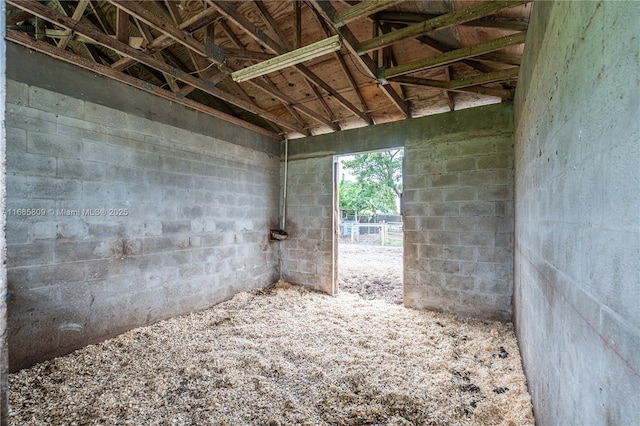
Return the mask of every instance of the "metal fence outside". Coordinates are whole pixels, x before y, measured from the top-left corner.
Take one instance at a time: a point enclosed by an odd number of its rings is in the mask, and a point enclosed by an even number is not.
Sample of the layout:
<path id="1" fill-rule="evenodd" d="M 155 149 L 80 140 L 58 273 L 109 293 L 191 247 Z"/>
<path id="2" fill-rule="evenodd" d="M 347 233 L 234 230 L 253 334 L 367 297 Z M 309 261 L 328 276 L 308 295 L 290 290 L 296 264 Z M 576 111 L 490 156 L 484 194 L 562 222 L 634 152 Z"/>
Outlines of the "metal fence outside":
<path id="1" fill-rule="evenodd" d="M 357 223 L 353 221 L 343 221 L 340 225 L 339 234 L 341 242 L 356 244 L 374 244 L 384 246 L 402 246 L 403 236 L 402 222 L 361 223 Z"/>

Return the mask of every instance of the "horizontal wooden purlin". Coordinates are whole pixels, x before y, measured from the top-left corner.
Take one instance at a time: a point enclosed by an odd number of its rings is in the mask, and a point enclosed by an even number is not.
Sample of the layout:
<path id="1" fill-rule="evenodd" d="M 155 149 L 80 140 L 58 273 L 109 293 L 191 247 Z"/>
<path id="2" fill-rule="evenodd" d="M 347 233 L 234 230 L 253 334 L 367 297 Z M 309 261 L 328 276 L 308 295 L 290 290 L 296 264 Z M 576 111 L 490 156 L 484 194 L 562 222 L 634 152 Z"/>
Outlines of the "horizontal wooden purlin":
<path id="1" fill-rule="evenodd" d="M 476 3 L 464 9 L 442 15 L 424 22 L 412 25 L 400 30 L 385 34 L 363 42 L 358 45 L 358 53 L 361 54 L 411 38 L 430 32 L 437 29 L 441 29 L 471 21 L 486 16 L 491 15 L 503 9 L 526 3 L 532 0 L 498 0 Z"/>
<path id="2" fill-rule="evenodd" d="M 445 65 L 476 56 L 502 49 L 508 46 L 524 43 L 526 36 L 526 32 L 521 32 L 501 38 L 454 50 L 449 52 L 418 60 L 395 67 L 386 69 L 382 68 L 378 69 L 378 79 L 383 82 L 394 77 L 414 72 L 420 71 Z"/>
<path id="3" fill-rule="evenodd" d="M 185 21 L 178 26 L 179 29 L 189 33 L 193 32 L 207 25 L 216 19 L 218 14 L 216 10 L 210 9 L 206 9 L 190 18 Z M 153 41 L 143 52 L 149 54 L 157 52 L 166 48 L 174 44 L 174 40 L 165 34 L 162 34 Z M 134 59 L 126 57 L 115 62 L 112 66 L 112 68 L 122 71 L 136 63 Z"/>
<path id="4" fill-rule="evenodd" d="M 522 31 L 527 30 L 529 24 L 528 20 L 524 18 L 520 18 L 496 16 L 488 16 L 460 24 L 461 25 L 471 27 L 478 27 L 502 29 L 518 31 Z M 403 12 L 383 11 L 376 14 L 376 18 L 380 21 L 405 24 L 414 23 L 419 23 L 442 16 L 433 14 L 419 14 L 407 12 Z"/>
<path id="5" fill-rule="evenodd" d="M 426 79 L 408 76 L 401 76 L 393 79 L 394 82 L 400 84 L 405 85 L 427 87 L 444 90 L 449 92 L 472 93 L 489 96 L 498 97 L 504 99 L 512 99 L 514 94 L 512 90 L 485 87 L 481 86 L 475 86 L 455 88 L 449 88 L 449 81 Z"/>
<path id="6" fill-rule="evenodd" d="M 15 6 L 28 11 L 41 18 L 68 29 L 73 29 L 75 33 L 83 35 L 97 42 L 103 46 L 113 50 L 122 55 L 127 56 L 149 67 L 161 72 L 169 74 L 178 80 L 195 87 L 202 91 L 259 116 L 280 126 L 299 133 L 304 130 L 260 108 L 249 102 L 241 100 L 230 94 L 217 88 L 212 84 L 191 75 L 174 67 L 170 66 L 136 50 L 127 45 L 116 40 L 93 27 L 80 22 L 76 22 L 39 3 L 28 0 L 7 0 L 7 2 Z"/>
<path id="7" fill-rule="evenodd" d="M 490 73 L 473 76 L 455 80 L 449 81 L 449 88 L 453 89 L 457 88 L 461 88 L 483 84 L 498 82 L 516 79 L 519 74 L 519 67 L 515 67 Z"/>
<path id="8" fill-rule="evenodd" d="M 515 66 L 521 66 L 521 56 L 517 55 L 504 53 L 495 52 L 478 56 L 477 56 L 469 60 L 470 61 L 496 63 Z"/>
<path id="9" fill-rule="evenodd" d="M 435 87 L 450 89 L 462 88 L 484 84 L 504 81 L 516 79 L 519 73 L 519 67 L 515 67 L 490 73 L 477 75 L 449 81 L 427 79 L 405 76 L 394 77 L 390 81 L 401 83 L 412 82 L 423 82 Z"/>
<path id="10" fill-rule="evenodd" d="M 287 52 L 286 48 L 277 43 L 245 17 L 237 12 L 234 6 L 227 2 L 215 2 L 211 0 L 206 0 L 209 5 L 218 9 L 220 13 L 240 27 L 244 32 L 255 40 L 259 44 L 277 54 L 282 54 Z M 304 78 L 323 89 L 338 102 L 344 107 L 359 117 L 368 124 L 373 124 L 372 118 L 357 108 L 303 64 L 298 64 L 293 67 L 298 70 Z"/>
<path id="11" fill-rule="evenodd" d="M 70 52 L 55 47 L 46 42 L 35 40 L 25 33 L 13 30 L 7 30 L 6 35 L 6 39 L 31 49 L 55 58 L 80 67 L 155 95 L 198 111 L 256 132 L 276 139 L 280 139 L 279 135 L 266 129 L 233 116 L 224 113 L 220 111 L 183 97 L 113 69 L 107 66 L 99 64 Z"/>
<path id="12" fill-rule="evenodd" d="M 368 1 L 364 1 L 339 12 L 337 12 L 333 18 L 334 26 L 340 27 L 360 18 L 365 17 L 376 12 L 387 8 L 403 0 L 370 0 Z"/>

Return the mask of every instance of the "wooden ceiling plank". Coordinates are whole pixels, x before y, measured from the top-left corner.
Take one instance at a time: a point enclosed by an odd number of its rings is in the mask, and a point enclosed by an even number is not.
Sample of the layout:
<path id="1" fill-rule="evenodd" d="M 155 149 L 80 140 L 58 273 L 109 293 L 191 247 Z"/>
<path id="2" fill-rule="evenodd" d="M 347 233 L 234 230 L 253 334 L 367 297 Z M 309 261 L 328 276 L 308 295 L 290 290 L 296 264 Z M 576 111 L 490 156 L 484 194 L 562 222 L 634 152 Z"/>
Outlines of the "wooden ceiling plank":
<path id="1" fill-rule="evenodd" d="M 258 0 L 254 2 L 254 3 L 267 26 L 274 32 L 281 45 L 288 50 L 292 50 L 291 44 L 288 41 L 284 33 L 271 14 L 270 14 L 263 1 Z"/>
<path id="2" fill-rule="evenodd" d="M 532 0 L 495 0 L 476 3 L 464 9 L 448 13 L 420 23 L 408 26 L 400 30 L 371 39 L 360 43 L 358 47 L 358 53 L 362 54 L 370 51 L 379 48 L 427 33 L 437 29 L 442 29 L 467 22 L 493 14 L 503 9 L 530 2 Z"/>
<path id="3" fill-rule="evenodd" d="M 208 4 L 218 9 L 224 16 L 232 21 L 262 46 L 271 50 L 277 54 L 281 54 L 286 53 L 286 49 L 279 44 L 258 28 L 245 17 L 238 13 L 233 5 L 226 2 L 215 2 L 211 0 L 206 0 Z M 361 111 L 352 104 L 303 64 L 298 64 L 293 67 L 301 72 L 302 76 L 327 92 L 346 108 L 359 117 L 368 124 L 373 124 L 372 119 L 365 113 Z"/>
<path id="4" fill-rule="evenodd" d="M 368 1 L 363 1 L 337 13 L 334 15 L 333 20 L 334 25 L 338 28 L 343 26 L 353 21 L 370 15 L 374 13 L 387 8 L 403 0 L 370 0 Z"/>
<path id="5" fill-rule="evenodd" d="M 368 110 L 368 107 L 360 90 L 345 60 L 339 51 L 338 52 L 334 52 L 334 56 L 340 65 L 347 80 L 357 96 L 364 110 Z M 322 29 L 327 38 L 333 35 L 327 23 L 318 12 L 315 8 L 312 8 L 316 21 Z"/>
<path id="6" fill-rule="evenodd" d="M 64 61 L 145 91 L 171 101 L 201 112 L 210 116 L 218 118 L 256 132 L 276 139 L 280 139 L 279 135 L 254 124 L 245 121 L 189 99 L 181 97 L 171 92 L 152 85 L 147 82 L 140 80 L 106 66 L 91 61 L 68 51 L 62 50 L 47 43 L 36 40 L 24 33 L 13 30 L 7 30 L 6 36 L 8 40 Z"/>
<path id="7" fill-rule="evenodd" d="M 391 68 L 378 70 L 378 78 L 383 81 L 393 77 L 445 65 L 475 56 L 491 52 L 502 49 L 508 46 L 524 43 L 526 36 L 526 32 L 520 32 L 515 34 L 481 43 L 471 46 L 465 47 L 430 57 L 418 60 Z"/>
<path id="8" fill-rule="evenodd" d="M 358 41 L 351 31 L 346 25 L 335 30 L 341 35 L 344 44 L 367 74 L 373 79 L 377 79 L 376 74 L 377 67 L 372 60 L 367 54 L 359 55 L 357 52 Z M 389 98 L 396 107 L 408 118 L 412 115 L 407 104 L 401 96 L 389 85 L 380 85 L 382 90 Z M 336 11 L 329 1 L 310 0 L 315 9 L 327 22 L 332 23 Z M 370 124 L 374 124 L 372 118 Z M 366 115 L 370 118 L 369 114 Z"/>
<path id="9" fill-rule="evenodd" d="M 128 56 L 143 64 L 162 72 L 166 72 L 172 75 L 177 79 L 196 87 L 201 90 L 248 111 L 293 131 L 302 133 L 303 130 L 272 114 L 248 102 L 239 99 L 219 89 L 207 82 L 157 60 L 132 48 L 126 44 L 114 39 L 94 28 L 82 23 L 78 23 L 39 3 L 28 0 L 6 0 L 11 4 L 58 25 L 69 29 L 73 28 L 76 32 L 94 40 L 100 44 L 113 50 L 124 56 Z"/>

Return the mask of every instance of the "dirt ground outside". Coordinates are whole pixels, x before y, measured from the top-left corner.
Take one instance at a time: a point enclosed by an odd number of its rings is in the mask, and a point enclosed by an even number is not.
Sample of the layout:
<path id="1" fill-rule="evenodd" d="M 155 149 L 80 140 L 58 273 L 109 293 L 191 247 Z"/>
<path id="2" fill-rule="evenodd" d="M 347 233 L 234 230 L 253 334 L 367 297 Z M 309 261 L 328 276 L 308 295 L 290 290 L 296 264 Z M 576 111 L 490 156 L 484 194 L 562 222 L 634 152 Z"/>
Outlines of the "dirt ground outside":
<path id="1" fill-rule="evenodd" d="M 340 241 L 339 246 L 338 271 L 338 286 L 339 292 L 347 292 L 356 294 L 367 300 L 379 299 L 394 304 L 402 304 L 403 247 L 399 246 L 389 246 L 354 244 Z"/>

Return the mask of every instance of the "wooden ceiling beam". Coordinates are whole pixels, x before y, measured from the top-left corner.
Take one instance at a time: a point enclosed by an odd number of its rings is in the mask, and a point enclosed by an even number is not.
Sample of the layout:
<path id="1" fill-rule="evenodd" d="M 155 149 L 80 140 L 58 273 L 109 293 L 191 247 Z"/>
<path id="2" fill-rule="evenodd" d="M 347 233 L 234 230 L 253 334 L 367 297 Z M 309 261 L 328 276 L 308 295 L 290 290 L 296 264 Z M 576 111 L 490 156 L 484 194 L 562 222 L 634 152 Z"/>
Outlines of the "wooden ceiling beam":
<path id="1" fill-rule="evenodd" d="M 119 8 L 116 8 L 116 39 L 121 42 L 128 44 L 128 40 L 130 33 L 130 27 L 129 14 L 125 11 Z"/>
<path id="2" fill-rule="evenodd" d="M 522 31 L 527 30 L 529 23 L 528 19 L 522 18 L 495 16 L 488 16 L 460 24 L 464 26 L 503 29 L 507 30 Z M 415 23 L 419 23 L 442 16 L 434 14 L 419 14 L 407 12 L 400 12 L 384 11 L 376 13 L 376 17 L 381 21 L 406 24 Z"/>
<path id="3" fill-rule="evenodd" d="M 370 15 L 374 13 L 387 8 L 403 0 L 370 0 L 358 3 L 346 9 L 336 13 L 333 18 L 333 23 L 336 28 L 341 27 L 353 21 Z"/>
<path id="4" fill-rule="evenodd" d="M 81 67 L 90 71 L 113 79 L 163 98 L 209 115 L 276 139 L 280 139 L 279 135 L 254 124 L 245 121 L 194 101 L 187 98 L 180 97 L 173 93 L 113 69 L 107 66 L 99 64 L 70 52 L 55 47 L 48 43 L 36 40 L 32 38 L 25 33 L 13 30 L 7 30 L 6 39 L 71 64 Z"/>
<path id="5" fill-rule="evenodd" d="M 357 50 L 358 42 L 356 38 L 347 26 L 336 28 L 336 30 L 341 36 L 344 44 L 371 79 L 377 79 L 376 74 L 377 66 L 367 54 L 359 55 Z M 406 118 L 410 118 L 411 114 L 408 105 L 402 97 L 389 85 L 382 85 L 381 89 L 389 98 L 394 105 L 403 113 Z M 328 23 L 333 23 L 333 17 L 337 13 L 335 9 L 329 1 L 311 0 L 311 4 Z"/>
<path id="6" fill-rule="evenodd" d="M 464 89 L 485 84 L 512 80 L 518 78 L 519 68 L 512 68 L 493 72 L 495 73 L 477 75 L 456 80 L 445 81 L 441 80 L 426 79 L 409 76 L 401 76 L 393 78 L 393 81 L 405 85 L 411 85 L 431 87 L 452 91 L 465 91 Z M 482 88 L 488 90 L 484 93 L 492 93 L 491 96 L 496 96 L 506 98 L 512 97 L 512 91 L 502 89 L 488 88 Z"/>
<path id="7" fill-rule="evenodd" d="M 457 49 L 457 47 L 453 47 L 437 40 L 426 35 L 423 35 L 416 37 L 416 40 L 428 46 L 434 50 L 438 53 L 446 53 Z M 484 64 L 465 59 L 461 61 L 461 62 L 468 66 L 481 72 L 485 72 L 485 73 L 494 71 L 495 69 L 491 67 Z M 391 27 L 398 28 L 402 28 L 406 27 L 406 24 L 399 24 L 393 23 Z"/>
<path id="8" fill-rule="evenodd" d="M 472 93 L 487 96 L 498 97 L 502 99 L 513 99 L 514 91 L 511 90 L 492 88 L 481 86 L 474 86 L 463 88 L 452 89 L 447 87 L 449 82 L 438 80 L 425 79 L 408 76 L 402 76 L 394 79 L 395 82 L 402 85 L 406 85 L 422 87 L 428 87 L 448 91 L 462 93 Z"/>
<path id="9" fill-rule="evenodd" d="M 302 4 L 301 0 L 294 0 L 293 3 L 293 48 L 296 49 L 302 47 L 301 37 L 302 31 L 302 25 L 301 21 L 302 15 Z"/>
<path id="10" fill-rule="evenodd" d="M 73 29 L 78 33 L 92 39 L 102 45 L 115 51 L 121 55 L 129 57 L 160 72 L 167 72 L 179 80 L 198 88 L 204 92 L 219 98 L 247 111 L 260 116 L 265 119 L 293 131 L 302 133 L 304 130 L 248 102 L 239 99 L 205 81 L 159 61 L 130 47 L 126 44 L 112 38 L 96 29 L 80 22 L 78 23 L 39 3 L 28 0 L 6 0 L 10 4 L 28 11 L 41 18 L 68 29 Z"/>
<path id="11" fill-rule="evenodd" d="M 91 7 L 100 25 L 106 34 L 110 35 L 115 33 L 101 7 L 97 0 L 91 0 Z"/>
<path id="12" fill-rule="evenodd" d="M 378 70 L 378 76 L 379 80 L 384 81 L 397 76 L 420 71 L 445 65 L 482 54 L 488 53 L 502 49 L 508 46 L 524 43 L 526 36 L 526 32 L 520 32 L 505 37 L 454 50 L 449 52 L 418 60 L 391 68 L 387 69 L 382 68 Z"/>
<path id="13" fill-rule="evenodd" d="M 144 21 L 153 27 L 167 35 L 192 51 L 218 64 L 222 72 L 229 75 L 236 68 L 225 64 L 224 58 L 214 57 L 207 55 L 206 46 L 187 33 L 174 26 L 155 15 L 134 2 L 121 0 L 105 0 L 108 2 L 120 8 L 124 9 L 129 13 Z M 327 120 L 315 111 L 301 105 L 291 104 L 297 109 L 324 124 L 331 121 Z M 279 99 L 290 98 L 280 91 L 265 84 L 260 84 L 256 85 Z M 228 102 L 234 104 L 234 102 L 224 99 Z M 251 106 L 256 106 L 252 102 Z M 332 129 L 336 126 L 332 124 Z M 265 113 L 267 111 L 261 110 Z M 251 110 L 244 108 L 252 112 Z"/>
<path id="14" fill-rule="evenodd" d="M 72 15 L 72 19 L 75 21 L 80 21 L 86 9 L 89 4 L 89 0 L 80 0 L 77 4 L 75 9 Z M 57 46 L 63 49 L 65 49 L 72 36 L 72 32 L 68 30 L 65 30 L 65 36 L 58 40 Z"/>
<path id="15" fill-rule="evenodd" d="M 123 11 L 133 16 L 149 25 L 162 33 L 167 35 L 175 41 L 181 44 L 185 47 L 203 56 L 206 56 L 206 48 L 203 44 L 191 36 L 188 32 L 184 31 L 164 20 L 157 15 L 146 9 L 136 2 L 121 0 L 104 0 L 114 6 L 119 10 Z"/>
<path id="16" fill-rule="evenodd" d="M 469 60 L 471 62 L 477 61 L 484 62 L 506 64 L 504 65 L 521 66 L 521 56 L 507 53 L 494 52 L 487 54 L 476 56 Z"/>
<path id="17" fill-rule="evenodd" d="M 147 25 L 140 21 L 135 18 L 133 18 L 140 32 L 149 45 L 153 40 L 153 36 Z M 180 89 L 176 81 L 170 74 L 166 73 L 162 73 L 166 82 L 169 86 L 173 92 L 178 92 Z M 160 52 L 156 52 L 151 55 L 158 60 L 167 63 Z"/>
<path id="18" fill-rule="evenodd" d="M 292 47 L 283 31 L 279 27 L 277 23 L 268 10 L 262 1 L 256 1 L 255 4 L 267 25 L 277 36 L 277 41 L 288 51 L 292 50 Z M 306 77 L 304 80 L 310 90 L 313 91 L 316 96 L 316 100 L 320 103 L 326 114 L 329 118 L 324 121 L 323 123 L 331 128 L 335 131 L 339 131 L 341 130 L 339 126 L 336 122 L 335 116 L 321 93 L 318 89 L 316 85 L 312 84 Z"/>
<path id="19" fill-rule="evenodd" d="M 269 49 L 279 55 L 287 52 L 285 48 L 271 38 L 246 18 L 238 13 L 233 4 L 226 2 L 215 2 L 211 0 L 205 0 L 208 4 L 218 9 L 219 12 L 237 25 L 257 42 L 264 47 Z M 361 111 L 352 104 L 303 64 L 298 64 L 293 66 L 307 79 L 324 90 L 346 108 L 359 117 L 368 124 L 373 124 L 373 121 L 368 114 Z"/>
<path id="20" fill-rule="evenodd" d="M 532 0 L 495 0 L 476 3 L 464 9 L 448 13 L 420 23 L 408 26 L 400 30 L 387 34 L 382 35 L 360 43 L 358 46 L 358 54 L 361 54 L 408 39 L 417 37 L 417 36 L 428 33 L 437 29 L 442 29 L 467 22 L 493 14 L 503 9 L 519 5 L 530 2 Z"/>
<path id="21" fill-rule="evenodd" d="M 15 25 L 20 22 L 27 20 L 33 16 L 29 13 L 18 9 L 11 11 L 7 11 L 6 22 L 7 26 Z"/>
<path id="22" fill-rule="evenodd" d="M 178 28 L 188 33 L 191 33 L 207 25 L 216 19 L 217 19 L 218 12 L 209 8 L 204 10 L 183 22 Z M 151 44 L 147 46 L 143 53 L 149 54 L 164 49 L 175 43 L 174 40 L 167 35 L 163 34 L 155 39 Z M 117 70 L 123 70 L 135 64 L 135 60 L 127 57 L 116 62 L 111 66 Z"/>

